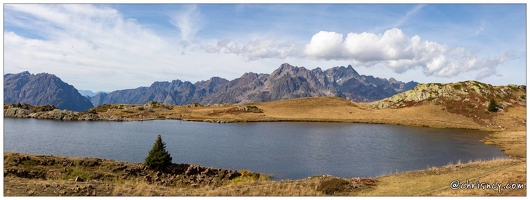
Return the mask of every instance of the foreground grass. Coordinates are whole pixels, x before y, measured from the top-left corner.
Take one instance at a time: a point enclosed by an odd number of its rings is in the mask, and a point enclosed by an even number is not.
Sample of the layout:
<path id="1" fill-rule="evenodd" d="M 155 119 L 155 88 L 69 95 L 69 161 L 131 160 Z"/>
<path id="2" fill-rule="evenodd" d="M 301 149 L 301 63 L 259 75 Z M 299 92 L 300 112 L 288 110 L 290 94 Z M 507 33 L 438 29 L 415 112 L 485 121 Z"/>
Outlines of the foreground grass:
<path id="1" fill-rule="evenodd" d="M 84 182 L 77 182 L 73 180 L 49 180 L 20 178 L 8 175 L 4 180 L 4 196 L 61 196 L 65 195 L 74 196 L 96 195 L 101 196 L 318 196 L 329 195 L 317 189 L 326 181 L 333 177 L 317 176 L 311 178 L 296 180 L 268 181 L 260 180 L 250 180 L 246 183 L 230 184 L 219 186 L 177 187 L 152 184 L 139 180 L 106 181 L 92 180 Z M 347 196 L 493 196 L 526 196 L 526 185 L 521 189 L 502 189 L 501 193 L 496 190 L 468 189 L 453 190 L 448 186 L 454 180 L 475 182 L 500 183 L 504 184 L 511 183 L 526 183 L 526 162 L 519 160 L 506 159 L 502 160 L 480 161 L 463 164 L 457 164 L 436 168 L 407 172 L 379 177 L 372 179 L 376 184 L 372 186 L 361 185 L 357 188 L 340 189 L 332 195 Z M 342 179 L 352 183 L 352 179 Z"/>
<path id="2" fill-rule="evenodd" d="M 377 187 L 365 190 L 351 192 L 346 194 L 357 196 L 526 196 L 526 162 L 518 160 L 505 159 L 507 160 L 478 161 L 465 164 L 458 164 L 424 170 L 414 171 L 380 177 L 377 178 L 378 183 Z M 518 189 L 514 190 L 508 189 L 503 189 L 500 194 L 497 190 L 469 189 L 460 189 L 454 190 L 450 188 L 450 184 L 456 179 L 461 183 L 465 183 L 467 179 L 471 183 L 475 182 L 496 183 L 508 184 L 509 183 L 520 183 L 525 184 L 523 189 Z"/>

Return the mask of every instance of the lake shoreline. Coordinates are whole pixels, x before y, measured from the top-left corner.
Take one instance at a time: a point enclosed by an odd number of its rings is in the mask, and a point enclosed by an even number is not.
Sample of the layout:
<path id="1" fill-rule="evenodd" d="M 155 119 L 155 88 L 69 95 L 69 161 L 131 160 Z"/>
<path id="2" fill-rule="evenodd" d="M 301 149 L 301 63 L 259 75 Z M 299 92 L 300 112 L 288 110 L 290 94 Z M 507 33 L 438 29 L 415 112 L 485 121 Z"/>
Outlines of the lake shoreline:
<path id="1" fill-rule="evenodd" d="M 182 106 L 169 105 L 156 102 L 149 102 L 145 104 L 105 104 L 84 112 L 76 112 L 58 109 L 52 106 L 41 106 L 4 104 L 4 118 L 23 118 L 50 119 L 66 121 L 118 121 L 179 120 L 187 121 L 217 123 L 273 122 L 320 122 L 343 123 L 387 124 L 422 127 L 461 129 L 488 131 L 519 130 L 526 130 L 526 106 L 514 106 L 497 113 L 487 113 L 482 116 L 472 116 L 467 113 L 452 113 L 442 106 L 429 102 L 411 107 L 395 108 L 374 108 L 370 103 L 354 103 L 341 98 L 329 97 L 313 97 L 257 103 L 224 105 L 220 106 L 205 106 L 198 104 L 193 104 Z M 475 112 L 484 112 L 477 109 Z"/>
<path id="2" fill-rule="evenodd" d="M 435 125 L 431 124 L 411 123 L 402 123 L 396 122 L 392 120 L 386 119 L 369 120 L 341 119 L 244 119 L 232 120 L 206 119 L 200 119 L 192 118 L 188 119 L 178 118 L 157 118 L 139 119 L 125 118 L 127 119 L 119 118 L 104 118 L 88 120 L 83 120 L 65 119 L 50 117 L 34 117 L 37 116 L 42 116 L 42 113 L 37 113 L 41 115 L 30 116 L 26 115 L 18 116 L 3 116 L 6 118 L 34 119 L 43 120 L 70 121 L 95 121 L 122 122 L 135 122 L 161 120 L 167 120 L 186 121 L 190 122 L 213 123 L 225 124 L 226 123 L 256 123 L 279 122 L 312 122 L 335 123 L 343 123 L 366 124 L 380 124 L 395 125 L 417 127 L 423 127 L 445 129 L 455 129 L 478 130 L 482 131 L 495 132 L 500 131 L 497 129 L 488 128 L 480 127 L 476 127 L 453 125 Z"/>

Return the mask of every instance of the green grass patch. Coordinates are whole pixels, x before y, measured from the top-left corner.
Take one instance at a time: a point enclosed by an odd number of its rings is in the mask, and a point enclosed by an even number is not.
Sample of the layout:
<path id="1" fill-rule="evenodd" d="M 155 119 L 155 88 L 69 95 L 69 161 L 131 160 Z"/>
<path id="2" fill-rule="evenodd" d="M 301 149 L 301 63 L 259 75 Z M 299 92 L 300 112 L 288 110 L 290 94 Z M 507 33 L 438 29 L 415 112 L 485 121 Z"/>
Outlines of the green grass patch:
<path id="1" fill-rule="evenodd" d="M 254 182 L 259 181 L 268 181 L 268 177 L 263 175 L 255 174 L 254 175 L 248 176 L 240 176 L 233 179 L 228 182 L 228 185 L 240 185 Z"/>
<path id="2" fill-rule="evenodd" d="M 57 178 L 61 180 L 65 180 L 74 179 L 79 176 L 81 178 L 85 180 L 88 180 L 92 178 L 92 173 L 87 172 L 86 170 L 81 167 L 76 167 L 78 166 L 71 168 L 66 168 L 67 172 L 63 173 L 60 174 Z"/>
<path id="3" fill-rule="evenodd" d="M 22 160 L 22 165 L 26 168 L 30 168 L 34 167 L 38 164 L 37 161 L 33 160 L 24 160 L 23 162 Z"/>
<path id="4" fill-rule="evenodd" d="M 105 112 L 113 106 L 109 104 L 104 104 L 95 108 L 92 108 L 97 112 Z"/>

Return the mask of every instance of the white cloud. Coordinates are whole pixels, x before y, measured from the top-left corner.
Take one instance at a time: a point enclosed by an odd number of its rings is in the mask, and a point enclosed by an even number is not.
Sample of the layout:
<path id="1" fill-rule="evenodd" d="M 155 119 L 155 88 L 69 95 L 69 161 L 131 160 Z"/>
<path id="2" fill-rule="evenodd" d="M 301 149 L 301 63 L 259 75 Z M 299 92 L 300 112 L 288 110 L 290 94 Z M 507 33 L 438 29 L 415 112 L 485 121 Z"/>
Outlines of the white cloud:
<path id="1" fill-rule="evenodd" d="M 472 34 L 471 37 L 473 37 L 477 36 L 484 30 L 485 26 L 485 21 L 483 20 L 481 20 L 481 24 L 479 28 L 475 31 L 476 32 Z"/>
<path id="2" fill-rule="evenodd" d="M 381 65 L 389 67 L 398 73 L 402 73 L 410 69 L 418 67 L 423 68 L 424 74 L 428 76 L 447 77 L 453 77 L 465 72 L 478 71 L 485 69 L 477 78 L 484 78 L 492 75 L 496 75 L 496 67 L 504 63 L 513 59 L 513 57 L 507 57 L 504 52 L 496 59 L 482 58 L 478 57 L 474 52 L 461 48 L 454 48 L 434 42 L 424 41 L 417 35 L 409 38 L 399 29 L 395 28 L 386 31 L 382 34 L 366 33 L 349 33 L 344 41 L 342 38 L 342 34 L 322 31 L 314 35 L 309 44 L 306 45 L 305 51 L 306 55 L 316 59 L 322 59 L 329 60 L 333 59 L 342 60 L 352 60 L 356 63 L 361 65 L 368 66 Z"/>
<path id="3" fill-rule="evenodd" d="M 173 15 L 170 22 L 176 27 L 180 29 L 181 38 L 184 40 L 188 40 L 193 39 L 194 35 L 201 29 L 200 24 L 200 18 L 201 20 L 200 12 L 197 8 L 197 5 L 188 5 L 185 10 L 179 13 Z"/>
<path id="4" fill-rule="evenodd" d="M 80 89 L 85 89 L 109 91 L 119 89 L 148 85 L 155 81 L 180 79 L 192 81 L 206 79 L 211 75 L 204 74 L 199 70 L 188 70 L 201 65 L 205 71 L 214 66 L 204 63 L 210 59 L 197 60 L 197 55 L 205 55 L 198 52 L 192 53 L 186 52 L 186 56 L 181 55 L 181 47 L 194 46 L 194 41 L 180 43 L 170 37 L 163 37 L 139 24 L 134 19 L 124 18 L 118 11 L 108 8 L 89 5 L 63 4 L 14 4 L 5 6 L 10 25 L 25 24 L 22 31 L 4 31 L 4 73 L 17 73 L 27 70 L 33 73 L 45 72 L 54 74 L 71 84 L 76 83 L 86 83 L 82 85 L 74 85 Z M 26 36 L 25 33 L 39 33 L 39 37 Z M 219 77 L 224 73 L 217 73 Z M 219 58 L 214 59 L 220 62 Z"/>
<path id="5" fill-rule="evenodd" d="M 399 27 L 403 24 L 412 16 L 422 9 L 425 5 L 426 4 L 419 4 L 421 5 L 416 5 L 413 9 L 408 11 L 404 17 L 403 17 L 394 24 L 393 25 L 392 27 Z"/>
<path id="6" fill-rule="evenodd" d="M 249 61 L 262 59 L 269 58 L 278 58 L 283 59 L 289 57 L 295 57 L 300 55 L 300 46 L 294 42 L 286 41 L 280 41 L 272 37 L 268 37 L 261 39 L 252 39 L 254 40 L 240 42 L 227 39 L 217 41 L 215 44 L 205 44 L 201 45 L 201 49 L 203 49 L 209 53 L 214 53 L 233 54 L 245 57 Z"/>
<path id="7" fill-rule="evenodd" d="M 320 32 L 314 35 L 311 39 L 310 43 L 305 46 L 305 54 L 315 58 L 330 60 L 331 59 L 339 59 L 343 57 L 342 54 L 343 50 L 342 48 L 343 38 L 342 34 L 340 34 L 333 32 L 320 31 Z"/>

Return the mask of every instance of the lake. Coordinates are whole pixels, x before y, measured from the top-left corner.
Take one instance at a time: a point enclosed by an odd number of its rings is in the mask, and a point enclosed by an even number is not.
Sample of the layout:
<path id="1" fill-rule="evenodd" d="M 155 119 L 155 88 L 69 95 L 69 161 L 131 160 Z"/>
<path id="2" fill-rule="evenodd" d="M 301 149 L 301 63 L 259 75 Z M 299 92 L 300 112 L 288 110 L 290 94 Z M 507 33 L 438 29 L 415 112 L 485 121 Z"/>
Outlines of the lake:
<path id="1" fill-rule="evenodd" d="M 341 177 L 372 177 L 387 174 L 444 165 L 461 161 L 466 162 L 470 160 L 500 158 L 506 157 L 497 147 L 486 145 L 479 141 L 486 136 L 488 132 L 458 129 L 442 129 L 374 124 L 295 122 L 233 123 L 223 124 L 166 120 L 123 122 L 102 122 L 64 121 L 4 118 L 4 151 L 10 151 L 37 154 L 47 154 L 76 157 L 95 157 L 132 162 L 143 162 L 159 133 L 166 144 L 166 149 L 171 154 L 174 163 L 186 163 L 219 168 L 242 169 L 274 175 L 274 179 L 300 179 L 315 175 L 328 174 Z"/>

